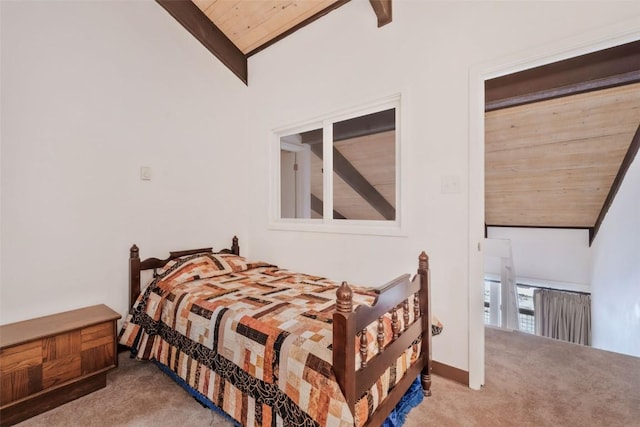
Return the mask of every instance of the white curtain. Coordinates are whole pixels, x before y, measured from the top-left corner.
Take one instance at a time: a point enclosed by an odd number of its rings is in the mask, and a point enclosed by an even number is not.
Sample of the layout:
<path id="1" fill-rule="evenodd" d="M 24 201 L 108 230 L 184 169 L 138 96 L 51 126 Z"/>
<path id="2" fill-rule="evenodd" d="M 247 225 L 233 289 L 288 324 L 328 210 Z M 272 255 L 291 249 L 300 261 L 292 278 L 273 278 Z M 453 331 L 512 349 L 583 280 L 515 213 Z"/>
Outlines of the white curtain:
<path id="1" fill-rule="evenodd" d="M 535 334 L 584 345 L 591 345 L 591 306 L 590 295 L 546 289 L 535 289 L 534 294 Z"/>

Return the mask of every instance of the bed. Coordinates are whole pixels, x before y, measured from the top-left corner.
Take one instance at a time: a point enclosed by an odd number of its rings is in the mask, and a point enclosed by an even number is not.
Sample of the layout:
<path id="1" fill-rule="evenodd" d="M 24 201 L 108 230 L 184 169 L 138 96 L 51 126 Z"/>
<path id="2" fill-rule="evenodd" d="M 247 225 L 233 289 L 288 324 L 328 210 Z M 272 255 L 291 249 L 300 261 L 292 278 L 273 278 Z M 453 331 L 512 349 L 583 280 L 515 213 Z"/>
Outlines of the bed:
<path id="1" fill-rule="evenodd" d="M 202 403 L 227 415 L 239 426 L 381 426 L 400 402 L 431 395 L 431 321 L 428 256 L 423 252 L 419 256 L 417 274 L 400 276 L 378 289 L 354 286 L 311 275 L 291 272 L 265 262 L 248 260 L 240 256 L 238 241 L 234 236 L 231 248 L 215 252 L 210 248 L 171 252 L 167 259 L 149 258 L 141 261 L 136 244 L 130 250 L 130 311 L 119 333 L 119 343 L 132 349 L 132 357 L 153 361 Z M 142 292 L 140 277 L 143 270 L 153 270 L 153 278 Z"/>

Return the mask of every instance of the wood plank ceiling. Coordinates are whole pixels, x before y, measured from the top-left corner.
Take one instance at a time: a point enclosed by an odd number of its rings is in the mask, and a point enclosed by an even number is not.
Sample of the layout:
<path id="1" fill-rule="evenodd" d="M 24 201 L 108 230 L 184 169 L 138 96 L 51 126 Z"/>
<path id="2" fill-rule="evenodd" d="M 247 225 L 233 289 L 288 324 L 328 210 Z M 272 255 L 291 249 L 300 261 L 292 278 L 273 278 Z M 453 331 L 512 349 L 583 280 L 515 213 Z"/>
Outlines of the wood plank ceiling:
<path id="1" fill-rule="evenodd" d="M 377 220 L 395 220 L 396 194 L 395 160 L 396 134 L 394 130 L 379 132 L 377 130 L 365 135 L 347 138 L 334 143 L 335 150 L 334 155 L 340 155 L 357 173 L 361 174 L 366 183 L 378 192 L 378 200 L 374 197 L 363 197 L 364 191 L 351 180 L 345 180 L 340 172 L 334 172 L 333 181 L 333 194 L 334 218 Z M 312 149 L 312 163 L 311 192 L 319 201 L 323 200 L 322 158 Z M 322 213 L 321 209 L 313 215 L 317 218 Z"/>
<path id="2" fill-rule="evenodd" d="M 515 226 L 572 227 L 588 228 L 593 227 L 629 147 L 640 122 L 640 83 L 627 85 L 488 112 L 485 121 L 485 142 L 486 164 L 485 177 L 486 223 Z"/>
<path id="3" fill-rule="evenodd" d="M 487 226 L 589 228 L 592 241 L 640 145 L 640 41 L 638 41 L 492 80 L 486 81 L 485 146 L 485 222 Z"/>
<path id="4" fill-rule="evenodd" d="M 290 0 L 279 1 L 201 0 L 192 0 L 195 4 L 245 55 L 250 54 L 268 42 L 275 39 L 301 23 L 334 5 L 339 0 L 316 0 L 312 1 Z"/>

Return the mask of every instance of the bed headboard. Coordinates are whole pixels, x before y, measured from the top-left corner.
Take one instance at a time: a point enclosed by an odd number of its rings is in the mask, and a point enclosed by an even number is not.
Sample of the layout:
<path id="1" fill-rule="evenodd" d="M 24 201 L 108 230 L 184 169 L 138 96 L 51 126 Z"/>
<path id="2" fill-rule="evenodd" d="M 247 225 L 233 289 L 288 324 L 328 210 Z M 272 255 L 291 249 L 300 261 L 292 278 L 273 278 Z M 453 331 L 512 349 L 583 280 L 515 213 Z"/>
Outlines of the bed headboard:
<path id="1" fill-rule="evenodd" d="M 139 248 L 135 244 L 130 248 L 129 265 L 130 269 L 129 286 L 130 297 L 129 298 L 129 308 L 131 308 L 136 300 L 141 291 L 140 276 L 140 272 L 144 270 L 160 268 L 170 261 L 183 256 L 199 253 L 214 253 L 212 247 L 177 251 L 172 251 L 166 259 L 148 258 L 141 261 L 139 255 Z M 230 249 L 223 249 L 215 253 L 229 253 L 239 255 L 240 251 L 237 235 L 232 238 L 232 244 Z"/>

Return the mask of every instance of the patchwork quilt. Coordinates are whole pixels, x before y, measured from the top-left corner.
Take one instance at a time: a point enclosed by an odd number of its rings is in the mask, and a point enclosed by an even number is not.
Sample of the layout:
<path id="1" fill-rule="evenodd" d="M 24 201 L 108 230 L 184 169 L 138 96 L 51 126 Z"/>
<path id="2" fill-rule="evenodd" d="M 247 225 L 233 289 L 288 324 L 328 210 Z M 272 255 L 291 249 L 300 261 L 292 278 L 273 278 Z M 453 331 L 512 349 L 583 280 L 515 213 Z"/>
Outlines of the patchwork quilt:
<path id="1" fill-rule="evenodd" d="M 251 262 L 240 256 L 210 253 L 187 256 L 170 262 L 157 272 L 154 278 L 137 300 L 118 335 L 120 343 L 131 348 L 137 358 L 156 360 L 243 426 L 362 426 L 420 353 L 420 341 L 413 343 L 358 402 L 355 415 L 350 411 L 332 370 L 332 314 L 335 309 L 335 296 L 338 283 L 319 277 L 287 271 L 263 262 Z M 352 287 L 354 306 L 373 303 L 376 294 L 370 289 Z M 368 359 L 377 353 L 377 326 L 375 322 L 368 329 L 369 344 Z M 391 318 L 384 318 L 386 342 L 391 340 Z M 360 366 L 360 352 L 356 351 L 356 366 Z M 413 309 L 408 322 L 413 322 Z"/>

